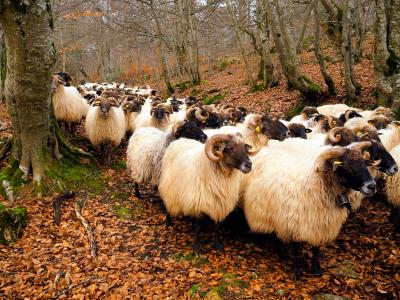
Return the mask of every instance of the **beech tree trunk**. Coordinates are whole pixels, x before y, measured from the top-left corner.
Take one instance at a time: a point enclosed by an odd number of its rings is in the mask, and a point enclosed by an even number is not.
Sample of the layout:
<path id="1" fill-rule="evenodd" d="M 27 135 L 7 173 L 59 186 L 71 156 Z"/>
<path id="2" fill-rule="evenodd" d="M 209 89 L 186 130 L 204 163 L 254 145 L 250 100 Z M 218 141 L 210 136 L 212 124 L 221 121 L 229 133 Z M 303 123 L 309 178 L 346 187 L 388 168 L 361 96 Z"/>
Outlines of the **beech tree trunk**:
<path id="1" fill-rule="evenodd" d="M 382 0 L 376 0 L 375 46 L 375 58 L 374 62 L 375 72 L 377 79 L 377 84 L 376 89 L 378 96 L 378 105 L 383 105 L 387 106 L 392 105 L 392 107 L 398 114 L 400 111 L 400 30 L 399 26 L 400 22 L 400 0 L 393 0 L 387 3 Z"/>
<path id="2" fill-rule="evenodd" d="M 306 103 L 310 105 L 316 105 L 318 100 L 321 95 L 321 91 L 318 85 L 308 78 L 300 73 L 298 69 L 298 64 L 292 32 L 289 27 L 288 17 L 282 2 L 283 1 L 277 0 L 273 4 L 273 0 L 266 0 L 268 14 L 270 24 L 274 38 L 275 44 L 278 51 L 280 61 L 283 72 L 288 81 L 288 84 L 299 91 L 305 98 Z"/>
<path id="3" fill-rule="evenodd" d="M 317 59 L 320 69 L 321 73 L 323 76 L 326 86 L 327 84 L 329 94 L 331 95 L 335 95 L 336 94 L 334 81 L 332 79 L 328 73 L 326 69 L 325 61 L 323 53 L 320 44 L 320 18 L 318 8 L 318 4 L 320 0 L 315 0 L 314 3 L 315 27 L 314 48 L 315 55 Z"/>
<path id="4" fill-rule="evenodd" d="M 44 174 L 45 163 L 51 158 L 49 145 L 50 131 L 50 82 L 53 66 L 55 62 L 55 51 L 52 41 L 53 26 L 51 12 L 50 0 L 23 1 L 19 0 L 5 0 L 0 7 L 0 21 L 4 31 L 7 54 L 7 74 L 5 82 L 5 94 L 8 108 L 12 121 L 14 137 L 12 154 L 15 160 L 19 161 L 19 167 L 26 177 L 32 168 L 33 180 L 39 185 Z"/>
<path id="5" fill-rule="evenodd" d="M 5 38 L 4 33 L 0 28 L 0 102 L 3 102 L 5 99 L 4 89 L 5 89 L 6 66 L 6 55 Z"/>

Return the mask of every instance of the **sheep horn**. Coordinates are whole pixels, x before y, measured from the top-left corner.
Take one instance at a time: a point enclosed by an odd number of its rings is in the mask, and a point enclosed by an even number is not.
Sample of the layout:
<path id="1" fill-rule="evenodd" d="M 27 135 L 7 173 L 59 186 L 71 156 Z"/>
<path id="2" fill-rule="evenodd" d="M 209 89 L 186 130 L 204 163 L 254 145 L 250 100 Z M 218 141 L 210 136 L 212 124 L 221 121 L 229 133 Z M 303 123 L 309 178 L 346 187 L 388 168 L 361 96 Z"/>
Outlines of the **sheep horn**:
<path id="1" fill-rule="evenodd" d="M 247 150 L 247 152 L 249 156 L 253 156 L 257 154 L 261 149 L 263 147 L 257 147 L 251 146 L 251 148 Z"/>
<path id="2" fill-rule="evenodd" d="M 187 119 L 191 117 L 191 114 L 194 112 L 192 111 L 196 111 L 198 108 L 194 106 L 191 106 L 186 112 L 186 117 Z"/>
<path id="3" fill-rule="evenodd" d="M 329 116 L 328 117 L 328 125 L 330 129 L 331 127 L 331 129 L 335 127 L 336 127 L 336 123 L 337 123 L 334 119 L 333 117 Z"/>
<path id="4" fill-rule="evenodd" d="M 208 119 L 209 115 L 209 113 L 205 111 L 203 112 L 205 112 L 205 116 L 202 115 L 200 107 L 199 109 L 198 107 L 195 111 L 195 118 L 199 121 L 203 123 Z"/>
<path id="5" fill-rule="evenodd" d="M 326 171 L 325 164 L 326 166 L 326 161 L 329 159 L 339 158 L 340 157 L 344 154 L 345 150 L 344 148 L 333 148 L 326 150 L 320 154 L 317 158 L 315 162 L 314 167 L 315 172 L 322 172 Z"/>
<path id="6" fill-rule="evenodd" d="M 360 142 L 356 144 L 356 145 L 352 147 L 352 150 L 360 151 L 362 154 L 362 151 L 366 149 L 371 147 L 372 143 L 373 142 L 367 141 L 362 141 L 364 142 Z"/>
<path id="7" fill-rule="evenodd" d="M 208 139 L 205 146 L 205 152 L 208 158 L 209 159 L 214 162 L 218 163 L 219 162 L 223 159 L 223 155 L 219 148 L 214 154 L 214 148 L 217 144 L 229 141 L 232 137 L 233 136 L 222 134 L 217 134 Z"/>
<path id="8" fill-rule="evenodd" d="M 328 138 L 332 143 L 336 143 L 340 141 L 341 139 L 341 135 L 340 133 L 343 129 L 343 127 L 334 127 L 336 128 L 332 128 L 328 133 Z"/>
<path id="9" fill-rule="evenodd" d="M 351 110 L 346 110 L 345 115 L 345 119 L 346 121 L 349 120 L 351 112 L 353 111 Z"/>
<path id="10" fill-rule="evenodd" d="M 176 134 L 179 128 L 183 126 L 185 124 L 185 120 L 181 120 L 174 124 L 173 129 L 172 127 L 172 132 L 173 136 L 176 136 Z"/>

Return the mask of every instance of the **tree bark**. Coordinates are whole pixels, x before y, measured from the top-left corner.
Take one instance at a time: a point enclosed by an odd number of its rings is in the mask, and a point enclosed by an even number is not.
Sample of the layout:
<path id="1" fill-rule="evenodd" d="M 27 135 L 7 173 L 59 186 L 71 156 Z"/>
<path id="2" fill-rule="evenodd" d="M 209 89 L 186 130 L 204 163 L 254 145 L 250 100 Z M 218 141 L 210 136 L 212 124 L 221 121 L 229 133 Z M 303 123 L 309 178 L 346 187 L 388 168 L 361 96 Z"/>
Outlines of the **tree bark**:
<path id="1" fill-rule="evenodd" d="M 5 100 L 5 86 L 6 68 L 6 55 L 5 38 L 4 33 L 2 29 L 0 29 L 0 102 L 6 101 Z"/>
<path id="2" fill-rule="evenodd" d="M 245 64 L 246 70 L 247 81 L 251 88 L 255 87 L 255 82 L 253 78 L 251 66 L 249 61 L 249 57 L 245 48 L 245 46 L 241 36 L 238 21 L 235 17 L 232 5 L 231 0 L 227 0 L 225 1 L 227 8 L 228 14 L 235 33 L 236 40 L 238 41 L 239 47 L 241 52 L 242 58 Z"/>
<path id="3" fill-rule="evenodd" d="M 48 144 L 50 136 L 50 80 L 55 59 L 55 50 L 51 39 L 53 29 L 50 2 L 49 0 L 25 1 L 8 1 L 3 1 L 0 12 L 1 16 L 0 21 L 4 31 L 7 51 L 7 75 L 5 83 L 5 93 L 8 109 L 12 120 L 14 137 L 12 154 L 15 160 L 19 161 L 19 167 L 26 177 L 32 167 L 33 179 L 39 185 L 44 175 L 44 167 L 51 154 Z"/>
<path id="4" fill-rule="evenodd" d="M 307 7 L 308 11 L 300 36 L 298 41 L 297 44 L 296 50 L 299 55 L 302 51 L 303 45 L 303 41 L 308 24 L 313 10 L 312 5 L 309 7 Z"/>
<path id="5" fill-rule="evenodd" d="M 276 47 L 278 51 L 280 61 L 283 72 L 288 81 L 288 84 L 299 91 L 305 98 L 308 105 L 316 105 L 318 99 L 321 95 L 321 91 L 318 85 L 308 78 L 300 73 L 298 69 L 298 63 L 292 34 L 288 26 L 289 23 L 287 19 L 287 15 L 282 7 L 279 7 L 283 4 L 275 2 L 275 6 L 272 2 L 274 0 L 267 0 L 267 9 L 269 13 L 269 20 L 273 35 Z"/>
<path id="6" fill-rule="evenodd" d="M 320 46 L 320 18 L 319 14 L 318 7 L 319 0 L 315 0 L 314 3 L 315 26 L 314 48 L 315 55 L 317 59 L 320 69 L 321 73 L 323 76 L 326 86 L 327 84 L 329 94 L 331 95 L 335 95 L 336 94 L 334 81 L 332 79 L 328 73 L 326 69 L 324 56 L 322 50 Z"/>

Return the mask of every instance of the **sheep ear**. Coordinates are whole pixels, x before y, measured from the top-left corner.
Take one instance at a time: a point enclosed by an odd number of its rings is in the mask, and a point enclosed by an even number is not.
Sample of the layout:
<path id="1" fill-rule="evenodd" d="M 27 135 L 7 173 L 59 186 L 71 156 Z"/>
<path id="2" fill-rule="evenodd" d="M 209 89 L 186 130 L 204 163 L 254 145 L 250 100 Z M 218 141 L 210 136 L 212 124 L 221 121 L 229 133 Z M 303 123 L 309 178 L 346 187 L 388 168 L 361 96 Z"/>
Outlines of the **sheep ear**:
<path id="1" fill-rule="evenodd" d="M 370 158 L 370 153 L 368 151 L 364 151 L 362 154 L 364 159 L 367 160 L 371 159 Z"/>
<path id="2" fill-rule="evenodd" d="M 306 128 L 305 131 L 307 133 L 312 133 L 312 129 Z"/>
<path id="3" fill-rule="evenodd" d="M 400 124 L 400 122 L 396 121 L 393 121 L 393 126 L 396 128 L 398 128 Z"/>
<path id="4" fill-rule="evenodd" d="M 372 119 L 373 120 L 368 120 L 367 122 L 369 123 L 367 124 L 374 125 L 376 121 Z"/>

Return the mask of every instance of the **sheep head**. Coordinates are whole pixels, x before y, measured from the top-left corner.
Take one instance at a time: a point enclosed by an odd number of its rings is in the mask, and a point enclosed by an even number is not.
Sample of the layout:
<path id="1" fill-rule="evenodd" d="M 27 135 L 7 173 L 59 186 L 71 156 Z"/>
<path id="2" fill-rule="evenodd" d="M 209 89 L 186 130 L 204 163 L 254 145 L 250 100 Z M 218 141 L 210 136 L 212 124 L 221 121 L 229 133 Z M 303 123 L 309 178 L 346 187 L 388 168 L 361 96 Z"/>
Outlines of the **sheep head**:
<path id="1" fill-rule="evenodd" d="M 249 155 L 255 155 L 257 151 L 251 151 L 251 146 L 244 143 L 242 135 L 239 133 L 235 134 L 218 134 L 213 136 L 207 140 L 205 147 L 205 152 L 208 158 L 213 162 L 222 164 L 223 167 L 229 170 L 235 168 L 239 170 L 244 173 L 249 173 L 251 170 L 252 164 L 250 160 Z"/>
<path id="2" fill-rule="evenodd" d="M 376 184 L 369 172 L 367 166 L 365 159 L 361 153 L 360 149 L 371 146 L 371 142 L 361 142 L 358 147 L 353 149 L 343 148 L 332 148 L 324 151 L 318 156 L 315 162 L 314 168 L 317 173 L 323 173 L 326 175 L 333 174 L 336 182 L 345 188 L 349 188 L 360 191 L 362 193 L 366 196 L 372 196 L 376 191 Z"/>
<path id="3" fill-rule="evenodd" d="M 182 137 L 199 141 L 203 143 L 207 140 L 207 136 L 202 130 L 195 122 L 192 122 L 185 120 L 177 122 L 174 126 L 173 125 L 172 132 L 173 136 L 177 139 Z"/>
<path id="4" fill-rule="evenodd" d="M 375 115 L 372 119 L 368 120 L 368 124 L 372 125 L 373 126 L 378 130 L 385 129 L 391 122 L 391 121 L 387 116 L 383 115 Z"/>
<path id="5" fill-rule="evenodd" d="M 127 100 L 122 105 L 122 109 L 123 109 L 125 113 L 140 112 L 142 107 L 141 106 L 140 102 L 136 100 L 131 101 Z"/>
<path id="6" fill-rule="evenodd" d="M 303 118 L 307 120 L 308 119 L 312 118 L 314 116 L 319 114 L 317 108 L 313 106 L 308 106 L 304 107 L 301 114 L 303 117 Z"/>
<path id="7" fill-rule="evenodd" d="M 335 127 L 330 130 L 327 135 L 327 142 L 332 145 L 346 146 L 354 142 L 358 142 L 360 140 L 359 136 L 352 131 L 352 130 L 346 127 Z"/>
<path id="8" fill-rule="evenodd" d="M 290 137 L 290 130 L 281 122 L 277 119 L 272 119 L 265 115 L 263 116 L 262 117 L 262 125 L 261 132 L 268 137 L 268 138 L 277 140 L 282 141 L 287 138 Z"/>
<path id="9" fill-rule="evenodd" d="M 361 142 L 352 147 L 352 149 L 356 149 L 361 152 L 368 165 L 374 167 L 380 171 L 385 173 L 390 176 L 395 175 L 398 171 L 398 167 L 394 159 L 381 143 L 374 140 L 368 141 Z"/>
<path id="10" fill-rule="evenodd" d="M 52 76 L 52 81 L 51 88 L 53 93 L 56 92 L 56 91 L 58 87 L 66 84 L 66 83 L 62 77 L 60 75 L 56 74 Z"/>
<path id="11" fill-rule="evenodd" d="M 196 122 L 199 126 L 204 126 L 205 122 L 206 123 L 209 116 L 209 113 L 201 108 L 197 107 L 192 107 L 188 109 L 186 113 L 186 119 L 190 121 Z"/>
<path id="12" fill-rule="evenodd" d="M 380 142 L 381 142 L 380 137 L 379 139 L 379 134 L 375 127 L 374 127 L 370 125 L 365 125 L 367 126 L 361 126 L 355 127 L 352 129 L 355 134 L 359 137 L 360 141 L 370 141 L 374 140 Z"/>
<path id="13" fill-rule="evenodd" d="M 119 105 L 118 101 L 114 98 L 113 97 L 105 98 L 100 96 L 96 98 L 92 104 L 92 106 L 99 106 L 100 108 L 100 110 L 103 116 L 107 116 L 109 112 L 112 107 L 119 107 Z"/>
<path id="14" fill-rule="evenodd" d="M 310 129 L 305 127 L 303 124 L 299 123 L 291 123 L 287 126 L 290 131 L 290 137 L 294 138 L 296 137 L 300 138 L 307 139 L 307 133 L 311 133 L 313 131 Z"/>
<path id="15" fill-rule="evenodd" d="M 152 105 L 151 114 L 156 120 L 160 121 L 165 118 L 169 118 L 168 117 L 172 112 L 172 107 L 169 105 L 162 103 L 158 103 L 160 104 Z"/>

